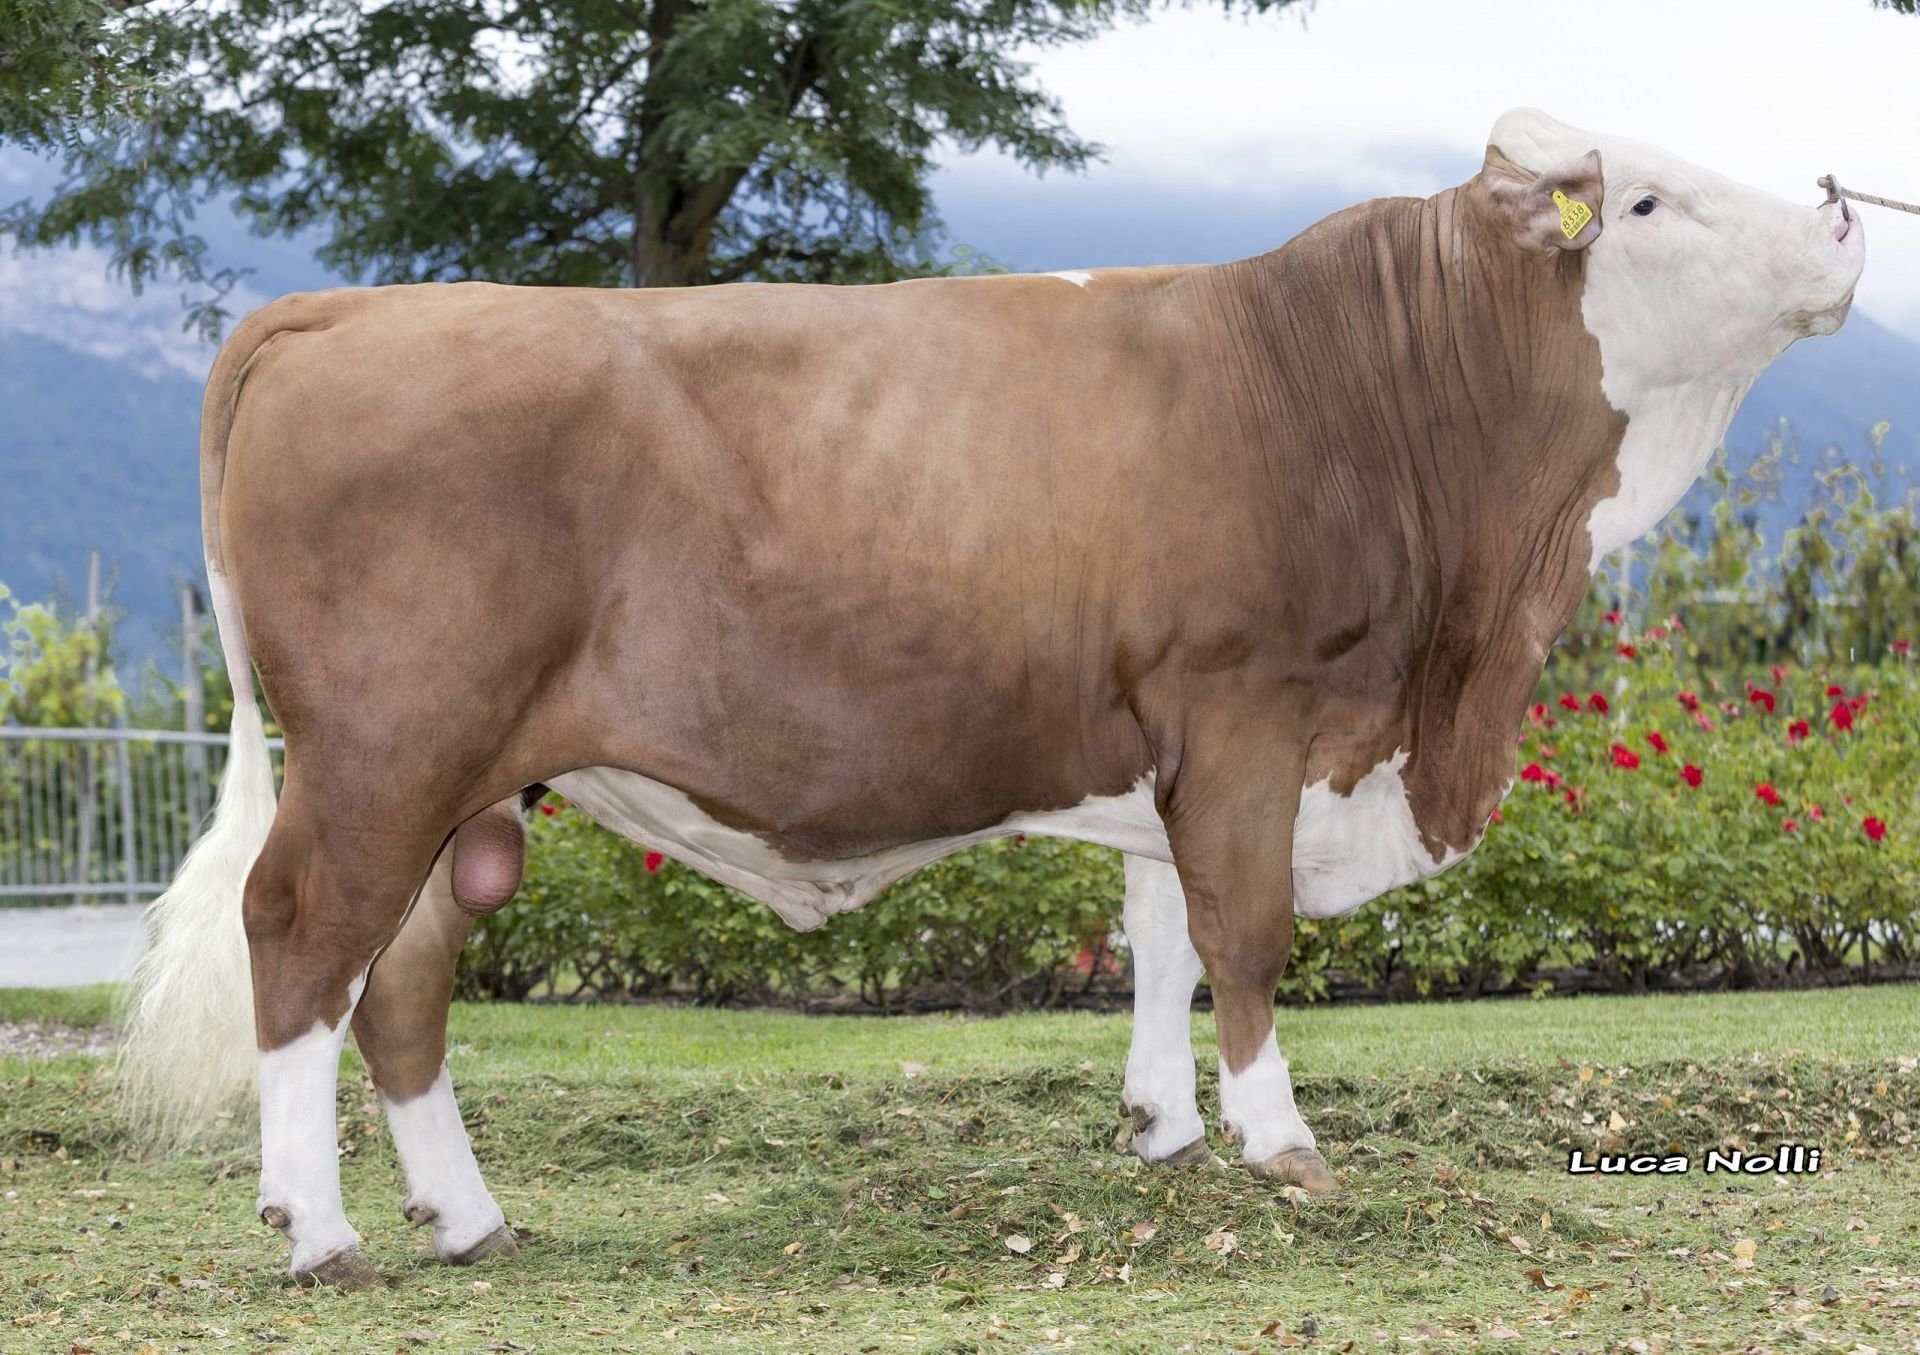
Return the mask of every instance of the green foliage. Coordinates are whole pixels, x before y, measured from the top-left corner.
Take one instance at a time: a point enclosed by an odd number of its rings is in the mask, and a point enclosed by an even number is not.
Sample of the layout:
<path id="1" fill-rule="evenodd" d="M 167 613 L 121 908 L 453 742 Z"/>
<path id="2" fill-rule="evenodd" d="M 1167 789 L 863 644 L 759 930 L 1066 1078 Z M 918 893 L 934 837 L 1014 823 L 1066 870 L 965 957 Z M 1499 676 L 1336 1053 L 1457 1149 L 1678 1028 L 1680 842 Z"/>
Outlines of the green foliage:
<path id="1" fill-rule="evenodd" d="M 220 299 L 233 284 L 189 228 L 195 204 L 219 193 L 264 232 L 325 231 L 319 258 L 350 277 L 385 282 L 473 278 L 562 285 L 684 285 L 734 279 L 868 281 L 976 267 L 974 259 L 943 259 L 928 181 L 937 150 L 994 147 L 1033 169 L 1082 167 L 1097 151 L 1066 128 L 1056 101 L 1033 80 L 1025 54 L 1087 39 L 1146 0 L 916 0 L 887 6 L 803 0 L 654 0 L 648 5 L 612 0 L 400 0 L 373 7 L 356 0 L 248 0 L 128 14 L 113 30 L 138 68 L 169 73 L 171 94 L 138 120 L 98 119 L 64 145 L 64 180 L 48 199 L 0 217 L 0 232 L 31 248 L 90 240 L 106 248 L 134 285 L 175 277 L 201 286 L 193 318 L 211 333 L 225 319 Z"/>
<path id="2" fill-rule="evenodd" d="M 104 607 L 95 626 L 50 604 L 22 604 L 0 584 L 0 603 L 11 611 L 0 623 L 0 723 L 66 728 L 109 725 L 125 706 L 125 696 L 116 678 L 110 656 L 113 610 Z M 89 681 L 89 664 L 96 668 Z"/>
<path id="3" fill-rule="evenodd" d="M 128 5 L 110 0 L 0 0 L 0 145 L 10 142 L 36 148 L 73 144 L 84 127 L 139 117 L 156 92 L 157 85 L 128 60 L 134 52 L 118 16 Z"/>
<path id="4" fill-rule="evenodd" d="M 1304 923 L 1285 987 L 1300 996 L 1324 996 L 1336 978 L 1409 994 L 1543 982 L 1552 970 L 1585 969 L 1609 986 L 1633 988 L 1704 978 L 1737 986 L 1845 976 L 1872 961 L 1905 965 L 1916 959 L 1920 836 L 1909 750 L 1920 735 L 1920 684 L 1906 661 L 1846 672 L 1763 670 L 1748 682 L 1688 667 L 1686 634 L 1663 627 L 1640 637 L 1598 693 L 1571 691 L 1534 707 L 1518 756 L 1518 782 L 1478 851 L 1454 869 L 1331 922 Z M 1700 773 L 1697 789 L 1683 775 L 1690 765 Z M 1875 841 L 1868 820 L 1885 827 Z"/>
<path id="5" fill-rule="evenodd" d="M 477 924 L 460 972 L 463 993 L 521 999 L 545 984 L 564 994 L 647 995 L 681 990 L 709 1002 L 805 997 L 844 991 L 884 1010 L 908 998 L 986 1008 L 1058 1001 L 1071 985 L 1084 986 L 1101 972 L 1096 958 L 1085 976 L 1070 972 L 1077 956 L 1103 957 L 1121 893 L 1118 855 L 1079 843 L 1021 838 L 991 842 L 935 863 L 900 881 L 863 909 L 805 934 L 790 929 L 771 909 L 686 867 L 634 848 L 551 796 L 531 823 L 528 875 L 512 904 Z"/>

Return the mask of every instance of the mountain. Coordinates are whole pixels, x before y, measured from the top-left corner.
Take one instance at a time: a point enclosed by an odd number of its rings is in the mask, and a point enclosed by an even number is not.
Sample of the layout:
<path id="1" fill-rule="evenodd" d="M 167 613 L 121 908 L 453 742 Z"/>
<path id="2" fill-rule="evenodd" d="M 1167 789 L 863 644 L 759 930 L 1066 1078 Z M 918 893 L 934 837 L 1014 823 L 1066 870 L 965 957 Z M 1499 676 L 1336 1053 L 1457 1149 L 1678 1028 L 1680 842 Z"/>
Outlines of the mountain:
<path id="1" fill-rule="evenodd" d="M 187 377 L 71 350 L 54 339 L 0 334 L 0 579 L 26 598 L 43 598 L 62 585 L 71 598 L 83 593 L 88 550 L 99 549 L 114 579 L 111 599 L 129 612 L 121 637 L 124 660 L 158 652 L 168 628 L 178 623 L 178 585 L 201 577 L 196 462 L 199 383 Z M 1883 419 L 1892 425 L 1885 442 L 1889 489 L 1898 496 L 1913 482 L 1906 467 L 1920 467 L 1920 345 L 1857 312 L 1838 335 L 1797 345 L 1761 379 L 1737 415 L 1727 443 L 1740 454 L 1760 450 L 1780 419 L 1787 418 L 1804 455 L 1789 471 L 1779 502 L 1760 510 L 1773 521 L 1789 520 L 1811 491 L 1815 450 L 1832 443 L 1857 460 L 1866 455 L 1866 429 Z"/>

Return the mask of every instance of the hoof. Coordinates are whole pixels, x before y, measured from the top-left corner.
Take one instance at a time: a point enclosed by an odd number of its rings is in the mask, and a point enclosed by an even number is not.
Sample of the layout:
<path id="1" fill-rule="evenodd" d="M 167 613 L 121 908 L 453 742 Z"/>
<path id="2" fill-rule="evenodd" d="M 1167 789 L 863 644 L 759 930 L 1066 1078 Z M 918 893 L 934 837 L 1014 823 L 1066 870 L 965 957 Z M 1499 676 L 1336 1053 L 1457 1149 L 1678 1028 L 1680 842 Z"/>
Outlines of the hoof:
<path id="1" fill-rule="evenodd" d="M 503 1224 L 464 1251 L 442 1258 L 446 1263 L 459 1266 L 471 1265 L 491 1256 L 506 1258 L 518 1257 L 519 1245 L 514 1230 Z"/>
<path id="2" fill-rule="evenodd" d="M 1218 1169 L 1224 1169 L 1226 1165 L 1211 1149 L 1203 1135 L 1157 1161 L 1156 1165 L 1183 1166 L 1194 1166 Z"/>
<path id="3" fill-rule="evenodd" d="M 1289 1149 L 1259 1161 L 1248 1161 L 1243 1164 L 1252 1175 L 1259 1178 L 1297 1186 L 1313 1194 L 1328 1194 L 1337 1190 L 1339 1183 L 1316 1148 L 1303 1146 Z"/>
<path id="4" fill-rule="evenodd" d="M 402 1208 L 403 1218 L 412 1225 L 419 1226 L 429 1224 L 438 1217 L 438 1210 L 429 1205 L 420 1203 L 409 1203 Z"/>
<path id="5" fill-rule="evenodd" d="M 309 1269 L 295 1272 L 296 1280 L 306 1283 L 321 1284 L 347 1291 L 363 1291 L 383 1288 L 385 1283 L 379 1272 L 357 1247 L 347 1247 L 328 1256 Z"/>

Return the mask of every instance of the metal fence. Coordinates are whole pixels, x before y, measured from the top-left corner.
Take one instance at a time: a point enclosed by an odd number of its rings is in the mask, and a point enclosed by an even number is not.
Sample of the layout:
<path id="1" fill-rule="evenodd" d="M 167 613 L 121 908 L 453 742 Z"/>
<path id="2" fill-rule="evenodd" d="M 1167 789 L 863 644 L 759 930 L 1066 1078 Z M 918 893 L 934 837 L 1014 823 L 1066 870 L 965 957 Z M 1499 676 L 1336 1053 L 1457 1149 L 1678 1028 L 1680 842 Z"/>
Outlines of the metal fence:
<path id="1" fill-rule="evenodd" d="M 226 758 L 226 735 L 159 730 L 0 727 L 0 905 L 61 904 L 91 900 L 145 901 L 163 892 L 212 806 Z M 269 740 L 278 760 L 279 740 Z"/>

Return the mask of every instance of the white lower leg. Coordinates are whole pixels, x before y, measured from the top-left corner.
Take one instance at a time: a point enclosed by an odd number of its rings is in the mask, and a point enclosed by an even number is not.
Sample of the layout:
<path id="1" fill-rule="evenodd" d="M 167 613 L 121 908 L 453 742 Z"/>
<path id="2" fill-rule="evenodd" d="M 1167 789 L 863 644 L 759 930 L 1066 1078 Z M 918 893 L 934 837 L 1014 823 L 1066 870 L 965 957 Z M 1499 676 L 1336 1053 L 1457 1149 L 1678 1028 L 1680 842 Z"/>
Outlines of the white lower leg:
<path id="1" fill-rule="evenodd" d="M 380 1096 L 410 1189 L 403 1211 L 411 1221 L 432 1223 L 435 1254 L 444 1260 L 464 1259 L 505 1224 L 504 1215 L 488 1191 L 477 1164 L 456 1101 L 450 1077 L 445 1065 L 428 1091 L 402 1103 Z"/>
<path id="2" fill-rule="evenodd" d="M 312 1272 L 326 1260 L 359 1244 L 359 1237 L 346 1218 L 341 1195 L 336 1122 L 336 1095 L 340 1060 L 351 1012 L 365 983 L 357 980 L 352 987 L 349 1011 L 333 1029 L 318 1022 L 311 1031 L 288 1044 L 260 1055 L 260 1091 L 262 1163 L 258 1204 L 262 1217 L 283 1231 L 290 1248 L 290 1268 L 295 1275 Z"/>
<path id="3" fill-rule="evenodd" d="M 1185 899 L 1173 865 L 1130 855 L 1125 858 L 1125 930 L 1132 953 L 1136 994 L 1130 1051 L 1126 1067 L 1124 1101 L 1144 1127 L 1133 1135 L 1133 1149 L 1144 1161 L 1157 1161 L 1198 1142 L 1204 1143 L 1205 1129 L 1197 1104 L 1194 1061 L 1190 1033 L 1192 993 L 1204 969 L 1188 938 Z"/>
<path id="4" fill-rule="evenodd" d="M 1230 1072 L 1223 1057 L 1220 1066 L 1222 1121 L 1227 1138 L 1240 1141 L 1245 1162 L 1258 1163 L 1289 1149 L 1316 1147 L 1315 1137 L 1297 1110 L 1288 1066 L 1271 1031 L 1253 1062 L 1239 1073 Z"/>

